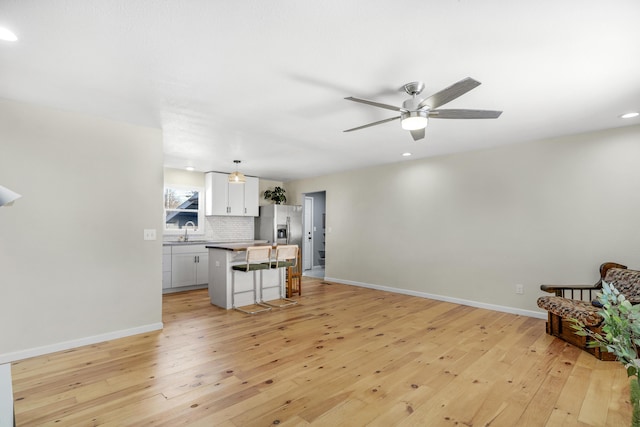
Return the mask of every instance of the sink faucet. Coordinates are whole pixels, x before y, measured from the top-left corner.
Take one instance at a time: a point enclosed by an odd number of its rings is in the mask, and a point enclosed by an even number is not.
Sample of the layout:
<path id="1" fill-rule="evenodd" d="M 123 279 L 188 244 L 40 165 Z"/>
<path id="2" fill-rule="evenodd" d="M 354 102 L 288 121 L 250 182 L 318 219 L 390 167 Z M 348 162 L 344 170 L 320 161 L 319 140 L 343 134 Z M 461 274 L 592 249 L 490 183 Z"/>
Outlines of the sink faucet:
<path id="1" fill-rule="evenodd" d="M 194 232 L 196 229 L 196 227 L 193 221 L 188 221 L 184 224 L 185 232 L 184 237 L 184 241 L 188 241 L 187 226 L 190 225 L 194 228 Z"/>

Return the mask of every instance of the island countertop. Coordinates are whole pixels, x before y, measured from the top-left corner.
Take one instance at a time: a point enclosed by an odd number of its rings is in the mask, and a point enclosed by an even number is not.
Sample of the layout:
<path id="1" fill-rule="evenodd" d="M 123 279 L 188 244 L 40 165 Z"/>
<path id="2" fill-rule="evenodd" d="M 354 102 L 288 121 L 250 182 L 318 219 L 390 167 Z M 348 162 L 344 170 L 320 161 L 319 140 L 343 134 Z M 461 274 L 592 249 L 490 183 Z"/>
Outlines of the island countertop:
<path id="1" fill-rule="evenodd" d="M 254 304 L 259 299 L 267 301 L 279 299 L 284 293 L 285 273 L 283 268 L 268 268 L 261 270 L 259 275 L 234 270 L 233 265 L 246 264 L 246 252 L 249 247 L 256 246 L 267 248 L 272 248 L 272 242 L 265 240 L 255 240 L 251 241 L 216 243 L 205 244 L 208 251 L 208 291 L 211 304 L 226 309 Z M 256 287 L 260 288 L 259 292 Z"/>
<path id="2" fill-rule="evenodd" d="M 205 247 L 208 249 L 218 249 L 236 252 L 242 251 L 246 251 L 247 248 L 253 246 L 261 246 L 270 245 L 267 240 L 255 240 L 250 242 L 237 242 L 221 243 L 207 244 Z"/>

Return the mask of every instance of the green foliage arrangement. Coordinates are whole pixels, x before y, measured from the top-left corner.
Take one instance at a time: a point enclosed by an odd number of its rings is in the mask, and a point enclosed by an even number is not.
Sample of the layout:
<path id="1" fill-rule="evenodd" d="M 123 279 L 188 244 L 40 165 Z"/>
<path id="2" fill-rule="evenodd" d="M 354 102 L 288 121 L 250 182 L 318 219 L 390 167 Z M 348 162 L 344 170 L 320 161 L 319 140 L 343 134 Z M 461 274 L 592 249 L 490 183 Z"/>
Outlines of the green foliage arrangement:
<path id="1" fill-rule="evenodd" d="M 285 189 L 282 188 L 278 186 L 277 186 L 272 190 L 266 190 L 264 193 L 264 199 L 269 200 L 269 199 L 275 202 L 275 204 L 279 204 L 286 203 Z"/>
<path id="2" fill-rule="evenodd" d="M 576 319 L 571 319 L 573 328 L 579 336 L 590 336 L 593 340 L 588 344 L 592 347 L 599 347 L 615 354 L 618 360 L 624 365 L 631 380 L 630 389 L 630 395 L 633 406 L 632 420 L 631 427 L 640 427 L 640 360 L 638 356 L 638 348 L 640 344 L 640 305 L 633 305 L 611 284 L 603 283 L 602 292 L 597 298 L 603 306 L 599 313 L 604 318 L 601 329 L 603 334 L 596 333 Z"/>

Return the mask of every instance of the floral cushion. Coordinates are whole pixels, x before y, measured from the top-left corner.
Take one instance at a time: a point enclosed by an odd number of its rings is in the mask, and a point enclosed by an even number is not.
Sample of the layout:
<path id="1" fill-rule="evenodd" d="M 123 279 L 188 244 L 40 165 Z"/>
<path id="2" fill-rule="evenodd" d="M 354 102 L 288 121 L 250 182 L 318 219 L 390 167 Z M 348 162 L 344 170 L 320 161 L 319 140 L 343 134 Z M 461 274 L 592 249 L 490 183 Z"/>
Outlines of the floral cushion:
<path id="1" fill-rule="evenodd" d="M 629 300 L 632 304 L 640 303 L 640 271 L 616 268 L 612 268 L 607 271 L 604 281 L 612 285 Z"/>
<path id="2" fill-rule="evenodd" d="M 557 296 L 544 296 L 537 299 L 537 304 L 539 307 L 566 319 L 574 318 L 579 320 L 587 326 L 597 326 L 602 322 L 603 318 L 598 314 L 599 308 L 593 306 L 591 302 L 585 301 L 573 300 Z"/>

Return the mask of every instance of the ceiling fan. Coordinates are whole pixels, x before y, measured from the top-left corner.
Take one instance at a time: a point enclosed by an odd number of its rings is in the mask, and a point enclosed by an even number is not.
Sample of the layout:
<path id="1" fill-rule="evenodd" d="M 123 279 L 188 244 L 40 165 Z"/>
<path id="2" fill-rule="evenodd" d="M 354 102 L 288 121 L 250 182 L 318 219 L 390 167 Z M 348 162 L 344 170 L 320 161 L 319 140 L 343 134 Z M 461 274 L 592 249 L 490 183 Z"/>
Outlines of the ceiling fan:
<path id="1" fill-rule="evenodd" d="M 404 101 L 401 107 L 353 97 L 345 97 L 346 100 L 367 104 L 377 107 L 400 112 L 399 116 L 378 121 L 343 131 L 349 132 L 401 119 L 402 128 L 410 131 L 414 140 L 425 138 L 425 130 L 429 118 L 458 119 L 491 119 L 498 118 L 503 111 L 467 109 L 436 109 L 439 107 L 455 99 L 482 84 L 472 78 L 468 77 L 426 98 L 422 99 L 417 97 L 423 90 L 425 86 L 423 82 L 418 81 L 408 83 L 403 86 L 404 91 L 413 97 Z"/>

